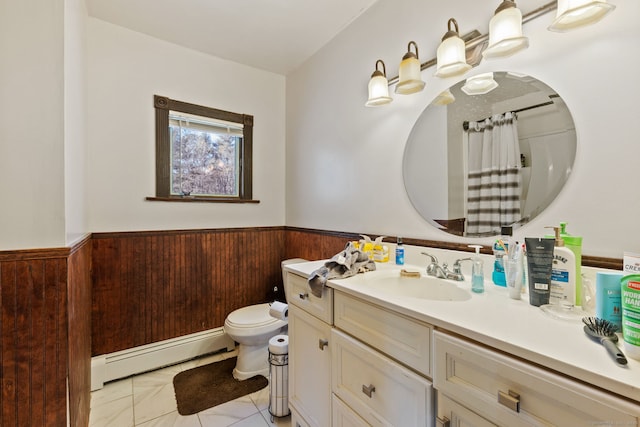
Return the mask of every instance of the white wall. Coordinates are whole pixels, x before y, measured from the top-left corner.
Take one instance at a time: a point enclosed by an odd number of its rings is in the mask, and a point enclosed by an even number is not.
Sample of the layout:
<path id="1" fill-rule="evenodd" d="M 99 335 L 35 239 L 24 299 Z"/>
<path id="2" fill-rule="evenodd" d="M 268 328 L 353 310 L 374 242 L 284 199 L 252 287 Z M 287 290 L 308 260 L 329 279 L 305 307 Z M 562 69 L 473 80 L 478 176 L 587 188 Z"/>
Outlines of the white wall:
<path id="1" fill-rule="evenodd" d="M 89 229 L 94 232 L 165 229 L 181 229 L 284 225 L 285 211 L 284 181 L 285 117 L 285 80 L 283 76 L 232 63 L 175 45 L 89 17 L 88 24 L 88 79 L 89 137 L 87 173 Z M 154 94 L 182 101 L 254 116 L 253 169 L 253 198 L 260 200 L 260 204 L 190 203 L 158 202 L 144 201 L 145 197 L 155 195 L 155 129 L 153 99 Z"/>
<path id="2" fill-rule="evenodd" d="M 418 43 L 421 61 L 432 58 L 450 17 L 455 16 L 463 34 L 475 28 L 486 34 L 494 7 L 474 0 L 453 0 L 445 2 L 426 2 L 422 0 L 380 0 L 329 44 L 287 78 L 287 225 L 334 230 L 375 233 L 460 242 L 472 242 L 437 230 L 420 217 L 412 207 L 405 193 L 401 169 L 404 146 L 413 124 L 422 111 L 438 93 L 455 82 L 454 78 L 444 80 L 433 77 L 433 67 L 422 72 L 428 86 L 419 95 L 395 96 L 394 102 L 385 108 L 369 109 L 364 107 L 367 83 L 377 59 L 386 60 L 388 77 L 397 75 L 397 67 L 410 39 Z M 545 30 L 553 17 L 552 12 L 524 25 L 524 32 L 530 39 L 530 48 L 509 58 L 483 62 L 473 73 L 505 70 L 526 73 L 546 83 L 562 96 L 572 113 L 577 128 L 578 148 L 574 170 L 564 190 L 544 213 L 516 232 L 517 236 L 540 236 L 548 232 L 543 227 L 567 220 L 569 233 L 584 236 L 583 253 L 598 256 L 621 257 L 624 250 L 640 252 L 640 229 L 637 225 L 640 202 L 636 173 L 640 150 L 634 124 L 637 120 L 640 85 L 636 75 L 640 60 L 634 52 L 638 52 L 640 1 L 618 0 L 616 10 L 597 25 L 562 34 Z M 525 14 L 527 2 L 518 2 Z M 425 186 L 444 185 L 432 181 Z"/>
<path id="3" fill-rule="evenodd" d="M 70 245 L 88 232 L 87 226 L 85 197 L 86 153 L 87 136 L 86 125 L 87 121 L 86 84 L 86 26 L 87 12 L 84 0 L 65 0 L 64 25 L 64 172 L 65 218 L 66 245 Z"/>
<path id="4" fill-rule="evenodd" d="M 64 141 L 63 118 L 64 109 L 63 76 L 63 0 L 22 0 L 18 1 L 3 1 L 0 5 L 0 136 L 0 250 L 65 246 L 64 212 L 64 167 L 63 155 Z"/>

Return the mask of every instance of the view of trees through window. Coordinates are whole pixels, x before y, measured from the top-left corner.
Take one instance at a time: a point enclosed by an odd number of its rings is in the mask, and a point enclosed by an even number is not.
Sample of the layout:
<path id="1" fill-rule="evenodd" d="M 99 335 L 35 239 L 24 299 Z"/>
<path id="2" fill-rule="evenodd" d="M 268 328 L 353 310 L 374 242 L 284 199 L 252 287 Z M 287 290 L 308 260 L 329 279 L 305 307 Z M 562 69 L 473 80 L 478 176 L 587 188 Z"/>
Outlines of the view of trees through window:
<path id="1" fill-rule="evenodd" d="M 239 149 L 242 137 L 234 134 L 219 131 L 217 127 L 207 129 L 201 125 L 191 126 L 186 122 L 176 122 L 170 123 L 171 157 L 171 194 L 181 195 L 238 196 L 238 169 Z"/>

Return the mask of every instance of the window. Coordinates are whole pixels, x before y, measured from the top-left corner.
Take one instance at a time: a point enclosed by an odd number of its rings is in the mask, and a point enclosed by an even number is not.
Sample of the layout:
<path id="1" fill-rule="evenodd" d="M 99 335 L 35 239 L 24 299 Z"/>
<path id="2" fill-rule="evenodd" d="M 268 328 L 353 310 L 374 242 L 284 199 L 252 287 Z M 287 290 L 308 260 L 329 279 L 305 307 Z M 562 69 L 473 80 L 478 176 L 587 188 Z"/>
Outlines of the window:
<path id="1" fill-rule="evenodd" d="M 154 100 L 156 119 L 156 197 L 147 197 L 148 200 L 240 202 L 256 202 L 252 197 L 252 138 L 253 116 L 229 112 L 187 103 L 155 95 Z"/>

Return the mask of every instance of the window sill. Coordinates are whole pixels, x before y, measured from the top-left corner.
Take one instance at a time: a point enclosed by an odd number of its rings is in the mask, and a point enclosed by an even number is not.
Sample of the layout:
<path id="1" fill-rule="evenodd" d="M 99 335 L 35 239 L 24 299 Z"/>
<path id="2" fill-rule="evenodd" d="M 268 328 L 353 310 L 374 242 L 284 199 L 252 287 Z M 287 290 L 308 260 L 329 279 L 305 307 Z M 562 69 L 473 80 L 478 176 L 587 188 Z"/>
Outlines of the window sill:
<path id="1" fill-rule="evenodd" d="M 148 201 L 173 202 L 194 202 L 217 203 L 259 203 L 259 200 L 249 199 L 230 198 L 218 197 L 187 196 L 169 196 L 165 197 L 149 196 L 144 199 Z"/>

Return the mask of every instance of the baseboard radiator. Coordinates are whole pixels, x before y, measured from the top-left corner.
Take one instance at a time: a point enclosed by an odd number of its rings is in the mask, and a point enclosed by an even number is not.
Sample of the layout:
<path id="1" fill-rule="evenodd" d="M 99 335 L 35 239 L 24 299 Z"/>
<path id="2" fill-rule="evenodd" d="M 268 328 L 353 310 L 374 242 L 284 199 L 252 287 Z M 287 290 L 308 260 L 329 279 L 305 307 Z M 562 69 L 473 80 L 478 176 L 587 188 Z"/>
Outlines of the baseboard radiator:
<path id="1" fill-rule="evenodd" d="M 215 352 L 225 349 L 229 352 L 235 348 L 235 342 L 220 328 L 213 329 L 146 345 L 104 355 L 97 356 L 92 358 L 91 375 L 91 391 L 102 388 L 106 382 L 126 377 L 184 361 L 206 354 Z"/>

